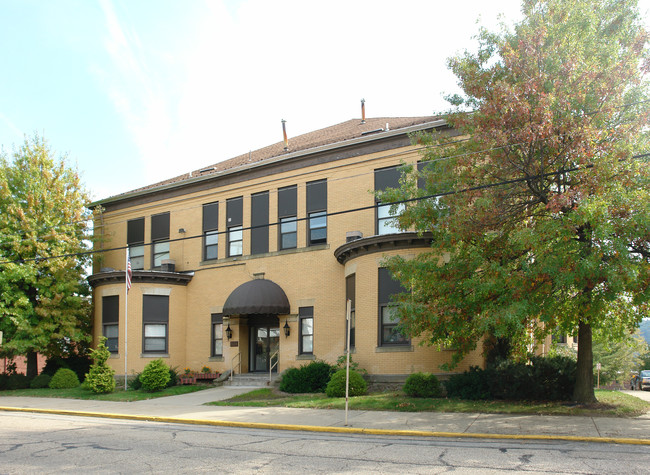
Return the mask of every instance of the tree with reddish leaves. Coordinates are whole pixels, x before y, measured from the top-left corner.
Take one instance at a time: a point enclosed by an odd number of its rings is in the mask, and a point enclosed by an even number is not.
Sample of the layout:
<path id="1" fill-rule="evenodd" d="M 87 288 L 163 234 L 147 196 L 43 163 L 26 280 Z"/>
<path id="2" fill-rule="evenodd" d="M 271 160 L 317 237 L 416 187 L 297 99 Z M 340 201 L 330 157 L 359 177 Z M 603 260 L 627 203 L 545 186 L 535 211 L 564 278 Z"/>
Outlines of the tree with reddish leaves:
<path id="1" fill-rule="evenodd" d="M 510 30 L 504 26 L 497 34 L 480 29 L 478 52 L 466 52 L 448 60 L 463 93 L 449 98 L 455 109 L 446 116 L 450 126 L 461 134 L 457 138 L 426 136 L 417 137 L 426 147 L 418 170 L 407 167 L 400 189 L 387 190 L 380 198 L 383 203 L 412 200 L 397 219 L 401 228 L 433 233 L 432 250 L 413 259 L 391 258 L 386 263 L 396 278 L 412 291 L 399 297 L 399 313 L 404 331 L 431 344 L 456 347 L 455 364 L 481 342 L 510 341 L 512 354 L 523 357 L 550 333 L 574 334 L 578 340 L 578 372 L 574 400 L 583 404 L 595 401 L 593 374 L 592 332 L 614 340 L 634 330 L 648 310 L 650 290 L 650 162 L 648 158 L 649 97 L 647 79 L 650 69 L 648 34 L 643 28 L 635 0 L 523 0 L 523 20 Z"/>

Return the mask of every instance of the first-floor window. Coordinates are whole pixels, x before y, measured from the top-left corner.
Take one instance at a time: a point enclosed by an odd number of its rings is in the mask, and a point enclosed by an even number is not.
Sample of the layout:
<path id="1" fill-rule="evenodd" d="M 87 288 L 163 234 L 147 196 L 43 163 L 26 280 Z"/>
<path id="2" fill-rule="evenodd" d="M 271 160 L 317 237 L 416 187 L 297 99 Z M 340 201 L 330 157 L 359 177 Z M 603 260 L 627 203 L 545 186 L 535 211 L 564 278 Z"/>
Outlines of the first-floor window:
<path id="1" fill-rule="evenodd" d="M 168 353 L 168 334 L 169 312 L 169 296 L 165 295 L 143 295 L 143 353 Z"/>
<path id="2" fill-rule="evenodd" d="M 395 306 L 389 305 L 385 305 L 380 308 L 381 316 L 381 343 L 386 345 L 395 344 L 408 344 L 409 340 L 397 329 L 400 322 Z"/>
<path id="3" fill-rule="evenodd" d="M 106 339 L 105 345 L 111 353 L 118 353 L 119 335 L 119 296 L 115 295 L 116 296 L 106 296 L 102 297 L 102 325 L 103 335 Z"/>
<path id="4" fill-rule="evenodd" d="M 170 255 L 169 252 L 169 241 L 163 242 L 155 242 L 153 245 L 153 267 L 158 268 L 162 266 L 162 261 L 168 259 Z"/>
<path id="5" fill-rule="evenodd" d="M 110 353 L 118 353 L 119 329 L 118 324 L 105 324 L 103 331 L 103 336 L 107 338 L 105 344 Z"/>
<path id="6" fill-rule="evenodd" d="M 150 323 L 144 325 L 144 352 L 166 352 L 167 334 L 167 324 L 154 324 Z"/>
<path id="7" fill-rule="evenodd" d="M 243 253 L 243 226 L 235 226 L 228 229 L 228 244 L 229 256 L 241 256 Z"/>
<path id="8" fill-rule="evenodd" d="M 212 341 L 211 356 L 223 356 L 223 318 L 221 314 L 212 314 Z"/>
<path id="9" fill-rule="evenodd" d="M 300 343 L 299 354 L 313 354 L 314 321 L 313 314 L 313 307 L 299 307 L 299 317 Z"/>

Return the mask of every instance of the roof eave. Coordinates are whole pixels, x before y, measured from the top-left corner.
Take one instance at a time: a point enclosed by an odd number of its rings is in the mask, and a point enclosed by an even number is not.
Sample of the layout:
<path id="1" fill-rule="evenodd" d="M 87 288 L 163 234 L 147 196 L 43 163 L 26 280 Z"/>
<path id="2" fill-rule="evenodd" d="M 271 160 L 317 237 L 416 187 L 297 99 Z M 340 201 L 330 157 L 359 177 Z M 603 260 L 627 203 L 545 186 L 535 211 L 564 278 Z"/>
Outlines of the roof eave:
<path id="1" fill-rule="evenodd" d="M 312 154 L 365 143 L 428 129 L 442 127 L 448 123 L 443 119 L 432 121 L 378 133 L 337 142 L 281 155 L 260 161 L 197 177 L 191 178 L 168 184 L 133 192 L 129 192 L 90 203 L 86 208 L 92 208 L 106 204 L 119 202 L 171 189 L 187 186 L 244 171 Z"/>

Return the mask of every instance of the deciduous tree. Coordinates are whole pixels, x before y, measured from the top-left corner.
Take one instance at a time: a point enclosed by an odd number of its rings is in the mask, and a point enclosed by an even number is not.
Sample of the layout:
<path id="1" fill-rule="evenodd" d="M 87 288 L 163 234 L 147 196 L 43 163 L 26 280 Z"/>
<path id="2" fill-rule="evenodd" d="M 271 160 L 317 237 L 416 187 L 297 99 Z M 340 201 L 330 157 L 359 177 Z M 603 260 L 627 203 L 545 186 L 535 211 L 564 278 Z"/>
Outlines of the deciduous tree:
<path id="1" fill-rule="evenodd" d="M 478 52 L 466 52 L 448 60 L 464 94 L 449 98 L 455 108 L 446 119 L 461 136 L 418 137 L 426 147 L 421 172 L 407 168 L 400 190 L 389 190 L 379 198 L 384 202 L 417 199 L 398 217 L 401 228 L 433 233 L 432 250 L 413 259 L 392 258 L 386 264 L 410 292 L 401 296 L 399 313 L 405 330 L 433 344 L 451 345 L 458 350 L 454 362 L 476 347 L 485 335 L 518 343 L 523 354 L 552 331 L 578 335 L 578 378 L 574 398 L 578 402 L 594 402 L 592 331 L 597 330 L 609 338 L 619 338 L 635 329 L 647 309 L 650 292 L 650 167 L 647 159 L 648 91 L 645 79 L 650 71 L 647 38 L 634 0 L 523 0 L 523 20 L 511 30 L 504 26 L 497 34 L 480 29 Z"/>
<path id="2" fill-rule="evenodd" d="M 4 333 L 4 342 L 0 349 L 5 356 L 27 356 L 28 376 L 36 376 L 36 354 L 41 353 L 48 356 L 60 354 L 89 339 L 90 317 L 89 289 L 84 277 L 84 268 L 89 258 L 78 254 L 88 250 L 85 240 L 88 216 L 84 206 L 88 200 L 76 171 L 68 166 L 62 158 L 56 159 L 44 138 L 34 136 L 15 149 L 10 159 L 4 154 L 0 155 L 0 286 L 0 328 Z"/>

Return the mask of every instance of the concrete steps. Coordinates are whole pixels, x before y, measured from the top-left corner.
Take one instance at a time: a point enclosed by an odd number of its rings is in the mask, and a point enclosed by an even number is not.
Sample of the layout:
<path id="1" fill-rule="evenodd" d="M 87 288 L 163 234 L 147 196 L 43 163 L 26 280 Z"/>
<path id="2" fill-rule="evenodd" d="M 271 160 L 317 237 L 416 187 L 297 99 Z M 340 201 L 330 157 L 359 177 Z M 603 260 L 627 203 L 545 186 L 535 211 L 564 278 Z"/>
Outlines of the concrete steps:
<path id="1" fill-rule="evenodd" d="M 235 374 L 231 382 L 230 377 L 225 383 L 232 386 L 266 387 L 270 386 L 269 385 L 269 373 L 245 373 L 241 374 Z M 273 384 L 279 376 L 275 373 L 273 373 Z"/>

